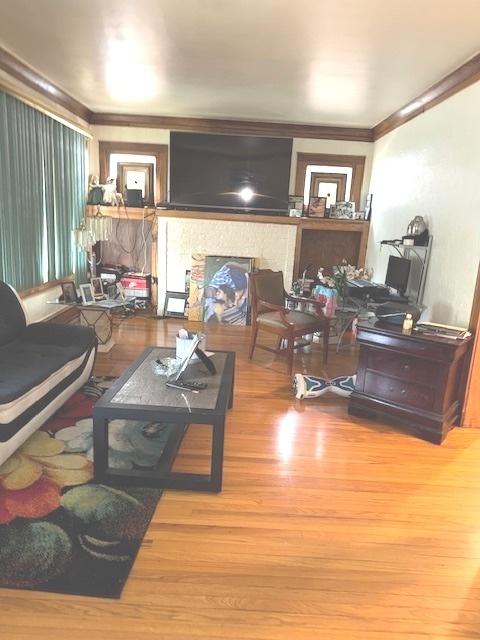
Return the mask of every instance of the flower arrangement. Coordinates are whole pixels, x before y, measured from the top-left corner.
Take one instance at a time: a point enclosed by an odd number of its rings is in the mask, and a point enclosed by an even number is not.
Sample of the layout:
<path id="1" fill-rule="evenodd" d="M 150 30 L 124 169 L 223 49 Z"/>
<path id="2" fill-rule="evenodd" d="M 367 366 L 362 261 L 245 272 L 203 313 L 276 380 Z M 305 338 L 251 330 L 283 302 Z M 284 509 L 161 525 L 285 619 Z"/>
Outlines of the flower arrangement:
<path id="1" fill-rule="evenodd" d="M 332 275 L 327 275 L 323 274 L 324 268 L 320 268 L 318 271 L 318 279 L 322 285 L 336 290 L 341 297 L 345 296 L 347 282 L 361 277 L 363 274 L 363 269 L 359 269 L 355 266 L 348 264 L 346 260 L 344 259 L 341 264 L 333 268 L 333 271 Z"/>
<path id="2" fill-rule="evenodd" d="M 319 283 L 314 289 L 314 295 L 315 299 L 322 301 L 324 305 L 324 314 L 330 318 L 334 317 L 337 305 L 337 296 L 344 298 L 347 290 L 347 281 L 361 277 L 364 271 L 347 263 L 344 259 L 341 264 L 333 268 L 331 276 L 324 274 L 324 268 L 320 268 L 317 275 Z"/>

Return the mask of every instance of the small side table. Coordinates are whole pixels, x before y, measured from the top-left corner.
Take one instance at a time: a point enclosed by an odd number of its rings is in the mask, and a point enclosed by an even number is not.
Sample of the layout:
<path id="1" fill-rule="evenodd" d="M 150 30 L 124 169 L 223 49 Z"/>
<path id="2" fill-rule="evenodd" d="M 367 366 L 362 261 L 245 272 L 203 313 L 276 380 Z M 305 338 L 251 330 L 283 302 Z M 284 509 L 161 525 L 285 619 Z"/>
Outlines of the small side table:
<path id="1" fill-rule="evenodd" d="M 401 327 L 377 321 L 373 323 L 359 323 L 357 330 L 357 341 L 361 344 L 355 389 L 349 399 L 349 410 L 350 414 L 372 417 L 377 415 L 390 417 L 401 421 L 406 429 L 435 444 L 441 444 L 448 432 L 458 421 L 460 414 L 461 379 L 470 338 L 459 340 L 423 335 L 415 330 L 410 334 L 404 334 Z"/>
<path id="2" fill-rule="evenodd" d="M 112 308 L 116 308 L 123 307 L 123 303 L 115 307 L 110 307 L 106 308 L 95 305 L 85 305 L 77 304 L 80 317 L 80 323 L 84 325 L 93 327 L 99 343 L 98 350 L 102 352 L 108 352 L 114 346 L 114 342 L 112 338 L 113 328 Z"/>
<path id="3" fill-rule="evenodd" d="M 48 301 L 49 304 L 55 304 L 78 309 L 79 313 L 80 324 L 91 327 L 94 329 L 98 342 L 98 351 L 103 352 L 107 352 L 114 346 L 114 342 L 112 338 L 113 328 L 113 320 L 112 311 L 122 309 L 126 306 L 124 302 L 116 302 L 108 307 L 93 303 L 92 304 L 72 303 L 59 302 L 56 300 Z"/>

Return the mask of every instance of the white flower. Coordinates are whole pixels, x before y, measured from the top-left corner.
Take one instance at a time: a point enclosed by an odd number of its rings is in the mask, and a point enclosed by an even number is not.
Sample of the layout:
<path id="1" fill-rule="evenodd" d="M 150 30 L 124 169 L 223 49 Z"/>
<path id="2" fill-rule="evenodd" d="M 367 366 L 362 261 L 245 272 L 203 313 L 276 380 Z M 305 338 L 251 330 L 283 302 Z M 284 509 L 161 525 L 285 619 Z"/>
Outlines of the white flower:
<path id="1" fill-rule="evenodd" d="M 339 265 L 334 268 L 335 272 L 333 276 L 328 276 L 323 274 L 324 269 L 323 267 L 319 268 L 317 276 L 321 284 L 328 287 L 336 289 L 339 291 L 343 290 L 347 281 L 356 279 L 362 277 L 363 269 L 359 269 L 355 266 L 348 264 L 345 259 L 340 266 Z"/>

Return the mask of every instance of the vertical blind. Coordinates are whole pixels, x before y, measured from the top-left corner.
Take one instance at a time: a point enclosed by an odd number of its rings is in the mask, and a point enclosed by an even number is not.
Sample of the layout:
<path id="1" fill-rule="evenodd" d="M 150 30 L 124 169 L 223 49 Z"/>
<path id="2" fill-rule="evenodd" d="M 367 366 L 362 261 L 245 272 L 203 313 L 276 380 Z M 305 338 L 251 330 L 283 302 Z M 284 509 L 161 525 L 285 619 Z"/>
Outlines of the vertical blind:
<path id="1" fill-rule="evenodd" d="M 24 290 L 52 280 L 60 279 L 74 272 L 80 281 L 86 277 L 85 255 L 74 246 L 72 240 L 72 230 L 77 227 L 84 216 L 86 200 L 86 153 L 85 139 L 82 134 L 67 127 L 0 90 L 0 279 L 12 284 L 17 290 Z"/>

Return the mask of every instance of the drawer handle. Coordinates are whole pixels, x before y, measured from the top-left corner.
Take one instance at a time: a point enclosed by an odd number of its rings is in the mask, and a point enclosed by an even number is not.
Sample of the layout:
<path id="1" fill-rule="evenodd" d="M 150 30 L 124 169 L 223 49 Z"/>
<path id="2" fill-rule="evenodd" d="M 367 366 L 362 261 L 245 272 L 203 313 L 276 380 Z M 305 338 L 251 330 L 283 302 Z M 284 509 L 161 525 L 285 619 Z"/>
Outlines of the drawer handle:
<path id="1" fill-rule="evenodd" d="M 410 369 L 410 365 L 409 364 L 405 364 L 404 366 L 404 370 L 408 370 Z"/>
<path id="2" fill-rule="evenodd" d="M 406 392 L 405 388 L 404 390 L 403 388 L 401 391 L 401 394 L 405 394 Z"/>
<path id="3" fill-rule="evenodd" d="M 392 385 L 389 389 L 390 392 L 394 392 L 394 388 Z"/>

